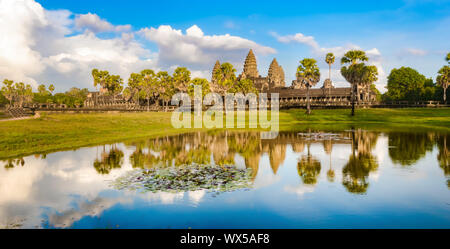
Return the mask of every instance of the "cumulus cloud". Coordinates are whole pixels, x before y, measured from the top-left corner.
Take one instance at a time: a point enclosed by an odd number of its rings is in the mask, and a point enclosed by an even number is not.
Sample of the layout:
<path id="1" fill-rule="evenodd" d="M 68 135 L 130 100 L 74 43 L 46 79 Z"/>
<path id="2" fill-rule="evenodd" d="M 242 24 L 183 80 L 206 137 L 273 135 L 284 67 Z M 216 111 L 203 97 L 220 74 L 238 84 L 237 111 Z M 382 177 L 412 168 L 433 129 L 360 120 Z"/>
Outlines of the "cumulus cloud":
<path id="1" fill-rule="evenodd" d="M 253 49 L 256 54 L 264 55 L 276 53 L 276 49 L 258 44 L 253 41 L 236 36 L 232 36 L 228 34 L 222 35 L 206 35 L 198 26 L 194 25 L 187 29 L 185 33 L 180 30 L 175 29 L 167 25 L 162 25 L 157 28 L 145 28 L 140 30 L 139 34 L 143 35 L 148 40 L 157 43 L 159 50 L 159 62 L 165 65 L 170 65 L 175 63 L 179 63 L 193 67 L 195 69 L 205 70 L 205 67 L 211 67 L 215 60 L 220 59 L 224 61 L 228 61 L 234 63 L 242 63 L 243 58 L 249 49 Z"/>
<path id="2" fill-rule="evenodd" d="M 35 30 L 49 24 L 42 7 L 34 1 L 26 1 L 0 0 L 0 33 L 3 34 L 0 39 L 0 75 L 6 77 L 13 78 L 19 81 L 27 81 L 31 83 L 36 84 L 30 75 L 36 75 L 44 70 L 44 66 L 40 63 L 41 57 L 40 53 L 31 48 L 37 43 L 34 34 Z"/>
<path id="3" fill-rule="evenodd" d="M 89 14 L 80 14 L 76 16 L 75 21 L 75 26 L 79 29 L 84 30 L 82 29 L 87 29 L 95 33 L 106 32 L 123 32 L 130 31 L 131 29 L 131 25 L 121 25 L 115 26 L 105 20 L 100 18 L 97 14 L 87 13 Z"/>
<path id="4" fill-rule="evenodd" d="M 131 29 L 127 26 L 114 26 L 92 14 L 80 15 L 73 19 L 71 12 L 66 10 L 50 11 L 46 10 L 38 3 L 33 0 L 16 1 L 12 0 L 0 0 L 0 33 L 9 35 L 0 37 L 0 80 L 7 78 L 17 81 L 23 81 L 31 84 L 35 87 L 42 83 L 54 83 L 58 91 L 65 90 L 73 86 L 80 87 L 92 87 L 90 73 L 93 68 L 100 68 L 110 70 L 115 74 L 119 74 L 126 79 L 131 72 L 149 67 L 155 67 L 154 55 L 141 44 L 135 40 L 133 34 L 122 32 Z M 114 37 L 107 39 L 101 39 L 93 33 L 107 30 L 121 32 Z M 82 27 L 86 30 L 81 34 L 76 34 L 77 29 Z M 76 27 L 74 31 L 74 22 Z"/>
<path id="5" fill-rule="evenodd" d="M 253 48 L 257 55 L 263 55 L 275 53 L 274 49 L 237 36 L 225 35 L 207 35 L 195 24 L 184 32 L 175 29 L 170 26 L 150 27 L 134 32 L 130 25 L 114 25 L 93 13 L 83 14 L 75 14 L 67 10 L 50 11 L 45 9 L 34 0 L 0 0 L 0 33 L 8 35 L 0 36 L 0 81 L 6 78 L 31 84 L 35 88 L 40 84 L 54 84 L 58 91 L 64 91 L 71 87 L 88 88 L 93 89 L 91 74 L 92 68 L 97 68 L 107 70 L 114 74 L 119 74 L 126 81 L 130 73 L 149 68 L 156 70 L 172 70 L 177 66 L 186 66 L 191 70 L 194 77 L 200 77 L 209 78 L 212 65 L 218 59 L 231 62 L 240 65 L 249 49 Z M 142 36 L 155 43 L 159 49 L 158 53 L 149 50 Z M 97 33 L 108 32 L 112 34 L 106 38 L 99 37 Z"/>

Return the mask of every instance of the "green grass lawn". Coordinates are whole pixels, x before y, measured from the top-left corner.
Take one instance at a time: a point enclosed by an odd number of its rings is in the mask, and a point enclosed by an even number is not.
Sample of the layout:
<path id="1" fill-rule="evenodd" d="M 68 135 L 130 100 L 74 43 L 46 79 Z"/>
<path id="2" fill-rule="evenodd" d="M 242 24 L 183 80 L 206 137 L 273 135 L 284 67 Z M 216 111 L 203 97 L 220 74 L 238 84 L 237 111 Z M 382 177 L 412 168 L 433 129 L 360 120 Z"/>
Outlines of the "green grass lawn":
<path id="1" fill-rule="evenodd" d="M 4 158 L 66 150 L 87 146 L 118 142 L 126 140 L 146 138 L 194 131 L 191 129 L 176 129 L 171 126 L 171 113 L 152 113 L 102 113 L 80 114 L 48 114 L 42 113 L 40 118 L 34 119 L 0 122 L 0 158 Z M 386 129 L 435 130 L 450 132 L 450 108 L 440 109 L 426 109 L 412 108 L 410 109 L 365 109 L 357 110 L 355 118 L 350 116 L 350 110 L 343 109 L 331 110 L 313 110 L 313 114 L 308 117 L 303 109 L 289 110 L 280 112 L 280 130 L 300 130 L 310 128 L 326 130 L 341 130 L 356 126 L 382 130 Z"/>

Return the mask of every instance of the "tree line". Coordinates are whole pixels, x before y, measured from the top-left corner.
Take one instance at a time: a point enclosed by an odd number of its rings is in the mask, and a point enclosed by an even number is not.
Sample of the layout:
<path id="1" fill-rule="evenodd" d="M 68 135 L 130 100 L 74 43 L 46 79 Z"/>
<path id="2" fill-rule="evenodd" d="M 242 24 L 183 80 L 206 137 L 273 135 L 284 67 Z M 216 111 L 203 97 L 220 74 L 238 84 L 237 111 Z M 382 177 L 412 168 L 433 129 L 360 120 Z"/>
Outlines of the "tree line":
<path id="1" fill-rule="evenodd" d="M 358 88 L 366 88 L 368 93 L 375 92 L 377 100 L 388 101 L 402 101 L 439 100 L 443 99 L 444 103 L 447 103 L 446 94 L 449 85 L 450 73 L 450 69 L 449 65 L 445 65 L 438 71 L 438 75 L 435 82 L 430 78 L 428 79 L 416 70 L 409 67 L 402 67 L 398 69 L 393 69 L 388 77 L 387 88 L 387 92 L 382 94 L 377 90 L 374 84 L 378 79 L 378 70 L 376 66 L 364 64 L 370 60 L 365 52 L 360 50 L 349 50 L 341 59 L 341 74 L 351 86 L 351 93 L 352 115 L 355 114 L 356 93 Z M 320 72 L 315 59 L 310 58 L 306 58 L 301 61 L 297 69 L 297 77 L 303 83 L 307 90 L 307 114 L 311 113 L 309 94 L 309 89 L 317 84 L 320 80 Z M 329 66 L 329 80 L 331 80 L 331 66 L 335 61 L 335 57 L 333 53 L 327 53 L 325 61 Z M 448 53 L 445 59 L 450 65 L 450 53 Z"/>
<path id="2" fill-rule="evenodd" d="M 358 87 L 367 88 L 369 95 L 372 89 L 377 95 L 378 92 L 374 86 L 374 82 L 378 81 L 378 70 L 376 66 L 365 64 L 369 59 L 365 52 L 360 50 L 350 50 L 342 57 L 341 62 L 342 66 L 341 71 L 342 76 L 351 84 L 351 93 L 352 115 L 354 115 L 357 89 Z M 307 90 L 307 114 L 311 114 L 309 92 L 310 88 L 316 85 L 320 80 L 320 71 L 316 60 L 312 58 L 306 58 L 301 61 L 297 69 L 297 78 L 303 83 Z M 333 53 L 328 53 L 325 58 L 325 62 L 329 65 L 329 80 L 331 80 L 331 66 L 335 61 L 335 57 Z"/>
<path id="3" fill-rule="evenodd" d="M 223 63 L 219 69 L 215 70 L 213 77 L 215 84 L 211 84 L 207 79 L 197 77 L 192 79 L 191 73 L 186 67 L 177 67 L 171 76 L 167 71 L 156 72 L 151 69 L 147 69 L 143 70 L 139 73 L 131 73 L 129 78 L 127 87 L 124 88 L 124 81 L 119 75 L 112 75 L 107 71 L 102 71 L 95 68 L 92 72 L 95 87 L 100 86 L 106 95 L 110 95 L 114 98 L 120 94 L 126 99 L 138 105 L 145 103 L 149 109 L 150 104 L 161 105 L 166 109 L 173 95 L 180 92 L 188 93 L 191 97 L 194 95 L 194 87 L 197 85 L 202 87 L 202 97 L 211 92 L 216 92 L 220 94 L 240 92 L 246 94 L 252 92 L 257 93 L 252 81 L 247 79 L 237 80 L 235 73 L 236 71 L 231 63 Z"/>
<path id="4" fill-rule="evenodd" d="M 56 104 L 65 105 L 69 107 L 73 107 L 82 106 L 87 97 L 89 91 L 87 88 L 81 89 L 74 87 L 63 93 L 57 93 L 53 94 L 55 88 L 53 84 L 51 84 L 47 87 L 43 84 L 39 85 L 36 92 L 33 92 L 31 85 L 20 82 L 15 82 L 11 80 L 5 79 L 2 87 L 0 90 L 0 106 L 4 105 L 8 105 L 12 107 L 23 107 L 31 103 L 50 104 Z"/>
<path id="5" fill-rule="evenodd" d="M 450 74 L 450 53 L 448 53 L 445 59 L 449 65 L 445 65 L 438 71 L 438 75 L 435 81 L 431 78 L 427 78 L 416 70 L 409 67 L 402 67 L 391 71 L 388 77 L 387 88 L 388 90 L 382 97 L 384 101 L 424 101 L 433 100 L 438 101 L 443 100 L 445 104 L 447 101 L 446 95 L 449 84 Z"/>

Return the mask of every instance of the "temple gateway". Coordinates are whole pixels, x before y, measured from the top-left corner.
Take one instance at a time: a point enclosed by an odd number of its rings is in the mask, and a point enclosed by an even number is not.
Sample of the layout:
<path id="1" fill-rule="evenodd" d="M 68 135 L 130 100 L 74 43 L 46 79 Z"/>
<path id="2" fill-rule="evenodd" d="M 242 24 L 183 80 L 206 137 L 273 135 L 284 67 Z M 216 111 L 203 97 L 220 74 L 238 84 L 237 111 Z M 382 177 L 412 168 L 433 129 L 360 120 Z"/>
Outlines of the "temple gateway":
<path id="1" fill-rule="evenodd" d="M 284 70 L 278 63 L 275 57 L 271 63 L 266 77 L 262 77 L 258 71 L 256 58 L 252 50 L 250 50 L 244 62 L 243 72 L 238 76 L 238 80 L 245 79 L 250 79 L 257 90 L 262 93 L 268 93 L 269 98 L 271 93 L 279 93 L 281 105 L 287 107 L 302 106 L 306 105 L 306 87 L 300 78 L 293 80 L 290 87 L 286 87 Z M 311 104 L 318 106 L 346 106 L 351 104 L 351 87 L 333 87 L 331 79 L 325 79 L 321 88 L 311 88 L 310 91 Z M 358 86 L 357 88 L 356 101 L 358 105 L 370 105 L 376 102 L 376 93 L 366 87 Z M 213 69 L 211 82 L 215 85 L 214 74 L 215 70 L 221 66 L 218 60 Z"/>

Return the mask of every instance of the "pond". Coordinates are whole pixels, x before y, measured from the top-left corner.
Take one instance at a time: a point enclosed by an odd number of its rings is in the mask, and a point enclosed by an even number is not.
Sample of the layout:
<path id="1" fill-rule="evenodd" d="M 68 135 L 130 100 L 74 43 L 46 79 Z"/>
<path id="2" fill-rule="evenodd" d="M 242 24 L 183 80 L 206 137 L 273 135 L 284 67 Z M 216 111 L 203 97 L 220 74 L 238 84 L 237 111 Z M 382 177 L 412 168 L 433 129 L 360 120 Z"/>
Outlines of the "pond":
<path id="1" fill-rule="evenodd" d="M 0 161 L 0 228 L 7 228 L 375 228 L 450 228 L 450 134 L 435 132 L 370 131 L 358 128 L 337 132 L 311 130 L 307 132 L 283 132 L 274 140 L 260 140 L 260 133 L 220 131 L 201 132 L 99 146 Z M 177 179 L 160 178 L 165 174 Z M 130 179 L 138 185 L 127 185 Z"/>

